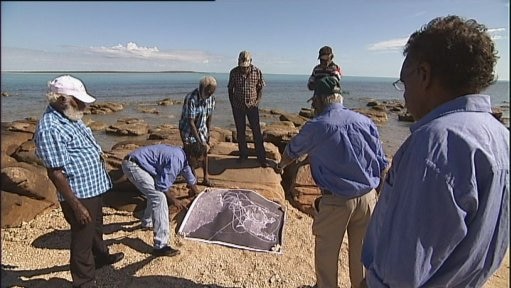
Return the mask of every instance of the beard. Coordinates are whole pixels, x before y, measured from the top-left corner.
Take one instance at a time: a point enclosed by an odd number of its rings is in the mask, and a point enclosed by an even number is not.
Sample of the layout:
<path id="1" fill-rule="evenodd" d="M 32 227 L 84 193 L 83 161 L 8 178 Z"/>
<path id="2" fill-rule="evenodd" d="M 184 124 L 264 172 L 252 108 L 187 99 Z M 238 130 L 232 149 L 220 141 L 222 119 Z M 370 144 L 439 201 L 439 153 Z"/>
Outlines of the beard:
<path id="1" fill-rule="evenodd" d="M 71 106 L 67 106 L 62 112 L 67 118 L 73 121 L 77 121 L 82 119 L 85 111 L 77 109 Z"/>

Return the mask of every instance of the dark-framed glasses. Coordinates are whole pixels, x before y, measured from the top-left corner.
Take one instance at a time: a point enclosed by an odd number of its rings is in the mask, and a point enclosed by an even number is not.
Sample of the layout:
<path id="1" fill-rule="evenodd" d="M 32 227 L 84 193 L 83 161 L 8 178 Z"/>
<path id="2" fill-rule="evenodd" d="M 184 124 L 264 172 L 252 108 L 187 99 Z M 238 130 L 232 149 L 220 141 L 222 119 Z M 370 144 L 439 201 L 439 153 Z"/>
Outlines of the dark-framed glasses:
<path id="1" fill-rule="evenodd" d="M 400 91 L 404 91 L 405 90 L 405 86 L 404 82 L 403 82 L 399 79 L 395 81 L 392 84 L 396 90 Z"/>

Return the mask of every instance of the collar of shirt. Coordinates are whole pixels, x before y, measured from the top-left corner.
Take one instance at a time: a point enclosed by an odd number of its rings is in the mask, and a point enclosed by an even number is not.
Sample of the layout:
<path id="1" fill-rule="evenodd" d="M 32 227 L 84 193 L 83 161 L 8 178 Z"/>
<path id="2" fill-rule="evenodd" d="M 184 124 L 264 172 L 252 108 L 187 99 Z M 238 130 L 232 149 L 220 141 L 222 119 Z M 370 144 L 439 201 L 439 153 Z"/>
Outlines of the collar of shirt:
<path id="1" fill-rule="evenodd" d="M 198 103 L 203 104 L 206 102 L 206 99 L 203 99 L 200 95 L 199 89 L 197 87 L 192 93 L 192 97 L 195 97 L 196 98 Z"/>
<path id="2" fill-rule="evenodd" d="M 329 105 L 328 105 L 322 113 L 317 116 L 317 117 L 322 116 L 328 113 L 333 110 L 346 109 L 344 105 L 340 103 L 334 103 Z"/>
<path id="3" fill-rule="evenodd" d="M 470 94 L 464 96 L 458 97 L 441 105 L 430 112 L 421 119 L 415 123 L 410 126 L 410 130 L 412 133 L 418 129 L 422 126 L 430 122 L 435 119 L 451 113 L 460 112 L 484 112 L 491 113 L 491 107 L 490 96 L 486 95 L 478 94 Z"/>

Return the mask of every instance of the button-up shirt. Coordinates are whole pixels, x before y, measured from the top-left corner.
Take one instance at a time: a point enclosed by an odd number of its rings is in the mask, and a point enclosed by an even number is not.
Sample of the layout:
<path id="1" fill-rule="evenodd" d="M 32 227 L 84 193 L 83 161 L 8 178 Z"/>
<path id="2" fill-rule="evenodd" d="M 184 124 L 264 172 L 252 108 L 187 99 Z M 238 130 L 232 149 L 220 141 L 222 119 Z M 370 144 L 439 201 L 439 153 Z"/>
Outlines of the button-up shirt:
<path id="1" fill-rule="evenodd" d="M 373 122 L 368 117 L 345 108 L 342 104 L 331 104 L 320 115 L 308 121 L 300 130 L 299 134 L 292 138 L 285 151 L 291 159 L 295 159 L 308 153 L 313 178 L 319 188 L 327 190 L 334 194 L 349 198 L 362 196 L 378 186 L 381 174 L 387 165 L 387 163 L 377 129 Z"/>
<path id="2" fill-rule="evenodd" d="M 243 109 L 247 107 L 251 107 L 258 106 L 257 99 L 258 90 L 259 92 L 265 84 L 262 73 L 258 68 L 251 64 L 248 75 L 244 74 L 239 66 L 234 68 L 230 72 L 228 86 L 229 91 L 233 88 L 234 92 L 230 101 L 234 108 Z"/>
<path id="3" fill-rule="evenodd" d="M 81 120 L 75 121 L 70 120 L 49 105 L 37 126 L 34 137 L 36 149 L 36 154 L 42 161 L 45 167 L 52 168 L 62 168 L 69 182 L 71 188 L 76 197 L 80 199 L 95 197 L 109 190 L 112 186 L 110 178 L 105 169 L 104 163 L 101 157 L 102 152 L 101 148 L 95 140 L 90 128 L 86 127 Z M 59 201 L 65 201 L 59 192 L 58 197 Z"/>
<path id="4" fill-rule="evenodd" d="M 212 115 L 215 105 L 215 99 L 213 95 L 204 100 L 199 95 L 199 89 L 196 89 L 185 96 L 184 103 L 182 109 L 181 117 L 179 123 L 179 128 L 184 138 L 185 143 L 189 144 L 197 142 L 192 132 L 189 119 L 194 119 L 194 123 L 202 142 L 207 144 L 209 133 L 206 120 Z"/>
<path id="5" fill-rule="evenodd" d="M 411 126 L 411 134 L 397 152 L 377 204 L 364 241 L 363 262 L 368 271 L 367 280 L 369 287 L 481 287 L 499 266 L 509 246 L 509 130 L 492 116 L 489 95 L 467 95 L 450 101 L 436 108 Z"/>
<path id="6" fill-rule="evenodd" d="M 155 183 L 155 187 L 157 190 L 165 193 L 174 183 L 178 175 L 182 175 L 190 185 L 195 184 L 197 181 L 187 160 L 184 150 L 180 147 L 167 145 L 168 144 L 155 144 L 138 148 L 129 154 L 130 157 L 136 159 L 137 163 L 144 170 L 154 177 Z"/>

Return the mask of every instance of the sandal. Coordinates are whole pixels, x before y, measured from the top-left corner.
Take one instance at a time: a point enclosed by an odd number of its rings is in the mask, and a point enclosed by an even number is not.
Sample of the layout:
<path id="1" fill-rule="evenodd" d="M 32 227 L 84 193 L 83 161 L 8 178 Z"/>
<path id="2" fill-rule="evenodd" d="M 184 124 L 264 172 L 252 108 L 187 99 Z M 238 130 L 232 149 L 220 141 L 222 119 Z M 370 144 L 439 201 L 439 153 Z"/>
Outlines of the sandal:
<path id="1" fill-rule="evenodd" d="M 212 181 L 208 179 L 209 180 L 203 180 L 201 183 L 201 185 L 208 187 L 213 187 L 215 186 L 213 182 Z"/>

